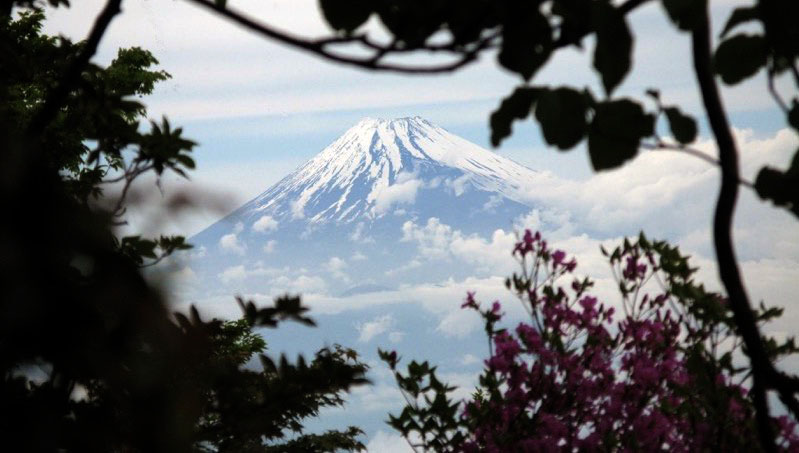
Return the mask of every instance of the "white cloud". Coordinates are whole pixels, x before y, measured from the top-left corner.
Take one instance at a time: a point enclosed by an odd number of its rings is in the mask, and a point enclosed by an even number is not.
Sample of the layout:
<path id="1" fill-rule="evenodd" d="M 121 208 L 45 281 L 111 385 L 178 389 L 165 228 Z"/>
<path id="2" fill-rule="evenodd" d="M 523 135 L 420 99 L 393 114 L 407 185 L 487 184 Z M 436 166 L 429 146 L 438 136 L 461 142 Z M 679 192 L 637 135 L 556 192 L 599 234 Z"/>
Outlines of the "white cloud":
<path id="1" fill-rule="evenodd" d="M 327 287 L 325 280 L 318 276 L 312 276 L 304 274 L 294 278 L 289 277 L 284 274 L 268 282 L 273 294 L 278 294 L 287 292 L 296 293 L 301 293 L 305 297 L 324 292 Z"/>
<path id="2" fill-rule="evenodd" d="M 373 243 L 374 239 L 366 233 L 366 226 L 364 222 L 358 222 L 349 237 L 351 241 L 361 243 Z"/>
<path id="3" fill-rule="evenodd" d="M 357 251 L 352 255 L 351 260 L 354 261 L 362 261 L 367 259 L 367 256 L 360 252 Z"/>
<path id="4" fill-rule="evenodd" d="M 237 234 L 241 233 L 244 229 L 244 224 L 241 222 L 237 222 L 234 226 L 233 232 L 236 234 Z"/>
<path id="5" fill-rule="evenodd" d="M 323 291 L 326 287 L 325 281 L 321 277 L 315 276 L 301 275 L 294 280 L 291 284 L 291 288 L 298 292 L 316 292 Z"/>
<path id="6" fill-rule="evenodd" d="M 437 326 L 437 330 L 448 337 L 463 338 L 478 330 L 482 325 L 482 321 L 478 315 L 471 310 L 459 309 L 452 309 L 446 313 Z"/>
<path id="7" fill-rule="evenodd" d="M 266 253 L 270 253 L 274 252 L 277 241 L 275 240 L 269 240 L 263 247 L 263 251 Z"/>
<path id="8" fill-rule="evenodd" d="M 273 218 L 273 217 L 268 215 L 264 215 L 255 222 L 253 223 L 252 228 L 255 232 L 265 233 L 276 230 L 278 227 L 278 221 Z"/>
<path id="9" fill-rule="evenodd" d="M 445 182 L 446 186 L 450 188 L 456 196 L 461 196 L 465 192 L 467 185 L 471 178 L 468 174 L 465 174 L 453 180 L 447 179 Z"/>
<path id="10" fill-rule="evenodd" d="M 399 412 L 404 406 L 405 402 L 399 389 L 394 384 L 378 383 L 378 384 L 367 386 L 359 386 L 352 389 L 349 403 L 356 407 L 362 411 L 379 413 L 381 417 L 385 417 L 385 414 L 389 412 Z"/>
<path id="11" fill-rule="evenodd" d="M 374 200 L 376 213 L 381 214 L 389 211 L 392 206 L 396 204 L 411 204 L 415 201 L 418 190 L 423 186 L 422 181 L 411 177 L 400 174 L 395 184 L 382 188 L 375 196 Z"/>
<path id="12" fill-rule="evenodd" d="M 452 228 L 446 224 L 442 224 L 438 218 L 433 217 L 428 219 L 427 224 L 421 228 L 413 221 L 407 221 L 403 223 L 402 228 L 403 235 L 400 241 L 414 241 L 418 242 L 418 247 L 421 254 L 427 258 L 436 259 L 447 258 L 449 251 L 449 243 L 453 233 Z"/>
<path id="13" fill-rule="evenodd" d="M 495 208 L 502 204 L 503 198 L 497 194 L 490 196 L 488 201 L 484 204 L 482 208 L 484 211 L 493 212 Z"/>
<path id="14" fill-rule="evenodd" d="M 458 388 L 450 394 L 453 400 L 470 400 L 478 384 L 478 373 L 441 372 L 439 376 L 441 381 L 456 387 Z"/>
<path id="15" fill-rule="evenodd" d="M 304 200 L 298 199 L 293 201 L 292 201 L 290 205 L 292 214 L 292 219 L 302 219 L 305 217 L 304 210 Z"/>
<path id="16" fill-rule="evenodd" d="M 385 274 L 387 276 L 393 276 L 422 266 L 422 262 L 417 259 L 412 259 L 407 263 L 396 268 L 386 271 Z"/>
<path id="17" fill-rule="evenodd" d="M 404 437 L 398 434 L 385 432 L 380 429 L 369 441 L 366 446 L 367 452 L 372 453 L 413 453 L 414 451 L 409 445 Z"/>
<path id="18" fill-rule="evenodd" d="M 345 282 L 349 282 L 350 278 L 344 271 L 348 266 L 346 262 L 342 259 L 336 256 L 330 258 L 324 267 L 329 272 L 337 279 Z"/>
<path id="19" fill-rule="evenodd" d="M 398 331 L 393 331 L 389 333 L 388 338 L 390 342 L 394 343 L 398 343 L 402 341 L 406 334 L 406 332 Z"/>
<path id="20" fill-rule="evenodd" d="M 278 268 L 264 267 L 262 262 L 258 262 L 249 267 L 242 264 L 229 267 L 217 275 L 223 283 L 228 284 L 232 282 L 239 282 L 251 277 L 272 277 L 290 272 L 288 267 Z"/>
<path id="21" fill-rule="evenodd" d="M 222 282 L 226 284 L 236 281 L 241 281 L 245 279 L 247 275 L 247 272 L 243 264 L 237 266 L 233 266 L 226 269 L 218 275 Z"/>
<path id="22" fill-rule="evenodd" d="M 193 249 L 189 255 L 191 259 L 197 259 L 205 257 L 207 253 L 207 248 L 204 246 L 200 246 L 200 247 Z"/>
<path id="23" fill-rule="evenodd" d="M 336 256 L 329 259 L 326 265 L 327 270 L 331 272 L 338 272 L 343 270 L 347 268 L 347 263 L 342 259 Z"/>
<path id="24" fill-rule="evenodd" d="M 467 235 L 441 222 L 438 218 L 433 217 L 428 219 L 424 226 L 419 226 L 413 221 L 406 221 L 402 227 L 402 241 L 416 241 L 421 256 L 430 259 L 440 259 L 455 258 L 460 261 L 473 264 L 477 271 L 494 275 L 503 275 L 512 270 L 515 266 L 510 254 L 516 241 L 516 234 L 499 229 L 495 230 L 489 241 L 476 234 Z"/>
<path id="25" fill-rule="evenodd" d="M 197 275 L 196 274 L 191 267 L 187 266 L 186 265 L 172 274 L 172 278 L 175 278 L 178 282 L 178 284 L 185 284 L 189 282 L 193 281 L 197 279 Z"/>
<path id="26" fill-rule="evenodd" d="M 654 236 L 684 235 L 706 225 L 712 214 L 719 182 L 718 168 L 704 161 L 683 153 L 668 151 L 642 151 L 639 156 L 619 169 L 597 173 L 584 180 L 563 179 L 545 171 L 539 172 L 539 176 L 521 191 L 528 204 L 569 213 L 582 230 L 602 234 L 636 234 L 640 228 Z M 756 138 L 753 131 L 733 128 L 733 132 L 741 153 L 742 176 L 751 181 L 764 164 L 785 168 L 799 143 L 796 134 L 787 129 L 780 130 L 774 136 L 762 139 Z M 717 156 L 714 141 L 702 139 L 692 146 L 712 157 Z M 742 192 L 750 191 L 743 187 Z"/>
<path id="27" fill-rule="evenodd" d="M 479 363 L 482 361 L 478 357 L 472 354 L 468 353 L 462 357 L 461 362 L 462 365 L 470 365 L 474 364 Z"/>
<path id="28" fill-rule="evenodd" d="M 220 238 L 219 245 L 222 250 L 226 252 L 234 253 L 240 255 L 244 255 L 246 250 L 246 246 L 239 242 L 238 238 L 236 233 L 231 233 L 225 235 Z"/>
<path id="29" fill-rule="evenodd" d="M 383 315 L 372 320 L 356 326 L 356 328 L 359 333 L 359 342 L 368 342 L 373 338 L 384 333 L 389 330 L 394 323 L 394 318 L 390 315 Z"/>

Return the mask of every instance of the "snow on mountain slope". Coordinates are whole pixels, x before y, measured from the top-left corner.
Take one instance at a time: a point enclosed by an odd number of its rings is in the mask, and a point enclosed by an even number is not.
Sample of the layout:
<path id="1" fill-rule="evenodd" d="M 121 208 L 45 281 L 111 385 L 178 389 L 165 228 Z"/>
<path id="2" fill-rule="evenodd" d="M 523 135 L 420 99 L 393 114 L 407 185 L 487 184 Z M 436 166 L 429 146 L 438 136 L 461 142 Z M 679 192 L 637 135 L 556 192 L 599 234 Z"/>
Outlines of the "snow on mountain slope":
<path id="1" fill-rule="evenodd" d="M 248 219 L 257 216 L 269 215 L 277 219 L 305 219 L 313 223 L 346 222 L 381 217 L 392 201 L 411 196 L 423 185 L 447 184 L 457 193 L 468 183 L 480 190 L 492 192 L 514 201 L 522 202 L 520 190 L 530 178 L 535 178 L 535 172 L 507 158 L 503 157 L 456 136 L 420 117 L 390 120 L 367 118 L 362 120 L 312 159 L 237 211 L 238 215 Z"/>
<path id="2" fill-rule="evenodd" d="M 328 294 L 343 294 L 377 285 L 390 288 L 396 285 L 396 276 L 401 274 L 404 282 L 470 276 L 475 272 L 468 256 L 454 259 L 445 266 L 423 264 L 434 258 L 449 255 L 444 243 L 454 242 L 462 251 L 491 240 L 497 230 L 513 231 L 516 220 L 530 212 L 532 206 L 525 202 L 524 190 L 544 176 L 511 160 L 484 149 L 418 117 L 389 120 L 367 118 L 361 121 L 306 163 L 264 192 L 190 239 L 202 257 L 192 260 L 191 266 L 204 293 L 215 291 L 224 292 L 227 286 L 235 285 L 241 290 L 258 291 L 279 286 L 289 289 L 288 282 L 268 283 L 261 277 L 273 274 L 293 279 L 304 277 L 306 283 L 314 282 Z M 480 263 L 480 272 L 491 274 L 484 261 Z"/>

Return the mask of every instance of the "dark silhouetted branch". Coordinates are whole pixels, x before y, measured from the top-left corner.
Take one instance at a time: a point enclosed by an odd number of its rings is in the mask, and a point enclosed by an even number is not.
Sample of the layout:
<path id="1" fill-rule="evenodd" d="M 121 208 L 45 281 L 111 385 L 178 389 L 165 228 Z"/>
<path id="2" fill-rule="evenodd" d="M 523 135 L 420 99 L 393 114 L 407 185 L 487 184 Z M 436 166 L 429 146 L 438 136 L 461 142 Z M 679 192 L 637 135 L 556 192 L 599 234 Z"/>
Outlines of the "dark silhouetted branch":
<path id="1" fill-rule="evenodd" d="M 720 277 L 726 291 L 737 329 L 743 340 L 750 360 L 752 373 L 752 394 L 760 443 L 766 452 L 776 452 L 775 435 L 770 416 L 766 392 L 771 385 L 776 372 L 768 356 L 739 271 L 732 240 L 732 229 L 733 217 L 738 194 L 739 170 L 739 156 L 724 109 L 711 65 L 711 43 L 708 11 L 706 6 L 702 17 L 692 32 L 693 62 L 704 105 L 719 152 L 719 163 L 721 170 L 721 185 L 713 221 L 713 236 Z"/>
<path id="2" fill-rule="evenodd" d="M 492 47 L 498 34 L 492 34 L 478 41 L 471 49 L 465 50 L 457 48 L 453 44 L 425 46 L 419 49 L 407 48 L 398 48 L 394 44 L 383 46 L 369 39 L 364 35 L 357 35 L 346 37 L 335 37 L 316 40 L 310 40 L 294 36 L 252 19 L 231 9 L 218 6 L 212 0 L 189 0 L 194 3 L 211 10 L 240 25 L 263 36 L 302 50 L 309 52 L 335 62 L 367 69 L 388 71 L 412 74 L 419 74 L 442 73 L 454 71 L 475 61 L 481 51 Z M 450 63 L 430 65 L 401 65 L 381 62 L 382 57 L 390 53 L 416 51 L 449 51 L 458 56 L 456 60 Z M 355 57 L 333 53 L 326 49 L 330 44 L 360 43 L 371 49 L 375 50 L 375 55 L 367 57 Z"/>

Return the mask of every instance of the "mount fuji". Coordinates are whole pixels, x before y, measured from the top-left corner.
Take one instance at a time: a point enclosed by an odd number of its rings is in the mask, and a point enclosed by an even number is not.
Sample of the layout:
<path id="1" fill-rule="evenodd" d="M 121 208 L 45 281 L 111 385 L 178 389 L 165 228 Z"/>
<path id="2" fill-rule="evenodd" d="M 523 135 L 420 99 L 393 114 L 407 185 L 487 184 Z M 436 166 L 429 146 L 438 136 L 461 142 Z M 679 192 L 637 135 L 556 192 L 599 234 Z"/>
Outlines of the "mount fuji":
<path id="1" fill-rule="evenodd" d="M 195 304 L 203 313 L 225 317 L 239 316 L 232 296 L 238 294 L 266 304 L 276 295 L 299 292 L 320 327 L 312 330 L 289 324 L 264 333 L 272 353 L 311 354 L 324 344 L 338 343 L 356 348 L 374 371 L 372 386 L 353 392 L 344 413 L 331 413 L 317 428 L 340 426 L 336 421 L 341 415 L 364 429 L 370 437 L 388 429 L 383 422 L 389 412 L 401 410 L 403 400 L 389 373 L 382 373 L 375 352 L 377 345 L 393 349 L 410 358 L 431 360 L 441 365 L 442 376 L 462 388 L 461 398 L 470 394 L 486 345 L 478 316 L 459 307 L 467 291 L 476 291 L 481 300 L 507 297 L 502 281 L 517 266 L 510 254 L 520 220 L 533 209 L 529 194 L 547 176 L 467 141 L 419 117 L 389 120 L 364 118 L 309 161 L 258 196 L 188 240 L 196 247 L 185 258 L 178 301 Z"/>
<path id="2" fill-rule="evenodd" d="M 331 294 L 351 294 L 397 286 L 397 272 L 402 271 L 402 282 L 469 276 L 472 268 L 455 263 L 444 268 L 424 269 L 413 244 L 424 242 L 416 230 L 456 229 L 461 234 L 490 236 L 497 228 L 512 229 L 513 220 L 531 210 L 524 197 L 528 186 L 539 177 L 538 173 L 509 159 L 475 145 L 420 117 L 410 117 L 391 120 L 364 118 L 310 160 L 267 190 L 189 240 L 204 257 L 193 261 L 192 268 L 208 286 L 206 291 L 235 284 L 243 291 L 266 291 L 257 285 L 265 274 L 282 274 L 285 290 L 303 290 L 301 282 Z"/>

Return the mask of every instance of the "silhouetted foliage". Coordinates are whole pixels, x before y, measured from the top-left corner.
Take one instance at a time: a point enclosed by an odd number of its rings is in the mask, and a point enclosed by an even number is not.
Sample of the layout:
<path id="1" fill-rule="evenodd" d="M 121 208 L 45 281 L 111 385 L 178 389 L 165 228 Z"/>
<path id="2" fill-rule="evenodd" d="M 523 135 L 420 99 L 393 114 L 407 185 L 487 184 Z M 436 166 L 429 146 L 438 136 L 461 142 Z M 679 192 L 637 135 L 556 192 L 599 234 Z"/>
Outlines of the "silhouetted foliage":
<path id="1" fill-rule="evenodd" d="M 190 153 L 195 144 L 165 119 L 144 126 L 145 106 L 135 98 L 151 93 L 155 84 L 170 75 L 152 67 L 159 62 L 147 51 L 139 48 L 121 49 L 107 68 L 88 63 L 107 24 L 118 10 L 119 2 L 108 4 L 87 41 L 77 43 L 40 34 L 44 13 L 31 2 L 4 2 L 0 18 L 0 195 L 4 213 L 0 228 L 0 429 L 6 451 L 167 451 L 327 451 L 363 449 L 358 428 L 314 434 L 303 432 L 303 420 L 318 415 L 320 408 L 342 404 L 344 395 L 352 386 L 366 383 L 365 368 L 354 351 L 338 346 L 321 349 L 312 360 L 279 358 L 277 364 L 263 353 L 266 343 L 254 330 L 288 320 L 314 326 L 298 296 L 278 297 L 272 307 L 258 307 L 252 302 L 239 301 L 245 317 L 237 321 L 202 320 L 194 307 L 188 314 L 170 314 L 164 294 L 144 278 L 141 269 L 189 246 L 181 236 L 117 238 L 114 227 L 124 222 L 127 192 L 134 180 L 150 172 L 158 177 L 169 170 L 183 176 L 195 166 Z M 12 14 L 11 5 L 26 6 Z"/>

